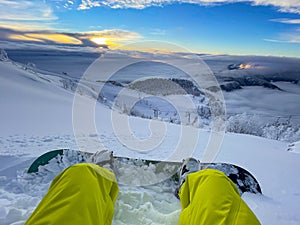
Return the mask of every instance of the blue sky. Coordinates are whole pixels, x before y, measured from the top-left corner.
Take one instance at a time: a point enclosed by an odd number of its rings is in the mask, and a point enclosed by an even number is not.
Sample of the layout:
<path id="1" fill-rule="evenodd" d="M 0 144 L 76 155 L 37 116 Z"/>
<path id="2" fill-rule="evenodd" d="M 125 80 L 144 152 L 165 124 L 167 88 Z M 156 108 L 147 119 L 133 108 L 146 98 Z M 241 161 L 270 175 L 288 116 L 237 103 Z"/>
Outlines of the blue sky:
<path id="1" fill-rule="evenodd" d="M 67 45 L 118 48 L 131 42 L 150 40 L 159 40 L 174 43 L 197 53 L 255 55 L 300 56 L 300 1 L 290 0 L 202 0 L 186 0 L 182 1 L 164 0 L 139 0 L 135 1 L 113 0 L 98 1 L 94 0 L 35 0 L 31 1 L 27 0 L 12 1 L 8 0 L 0 0 L 0 40 L 14 42 L 59 45 L 63 44 Z"/>

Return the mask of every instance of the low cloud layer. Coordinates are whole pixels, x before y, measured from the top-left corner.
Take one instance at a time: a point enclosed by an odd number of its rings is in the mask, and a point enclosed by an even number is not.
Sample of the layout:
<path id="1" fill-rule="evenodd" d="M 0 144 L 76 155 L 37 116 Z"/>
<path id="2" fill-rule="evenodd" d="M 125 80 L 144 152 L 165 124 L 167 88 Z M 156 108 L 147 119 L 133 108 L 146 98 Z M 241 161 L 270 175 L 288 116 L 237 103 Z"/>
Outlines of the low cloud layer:
<path id="1" fill-rule="evenodd" d="M 107 48 L 116 46 L 124 41 L 128 41 L 137 39 L 142 37 L 141 35 L 135 32 L 128 31 L 124 30 L 107 30 L 86 32 L 70 33 L 65 32 L 61 33 L 55 32 L 31 31 L 23 31 L 4 28 L 0 28 L 0 36 L 2 41 L 7 41 L 28 42 L 44 44 L 55 44 L 74 45 L 83 46 L 100 47 Z M 95 42 L 93 42 L 93 38 L 101 38 L 106 41 L 100 44 Z"/>

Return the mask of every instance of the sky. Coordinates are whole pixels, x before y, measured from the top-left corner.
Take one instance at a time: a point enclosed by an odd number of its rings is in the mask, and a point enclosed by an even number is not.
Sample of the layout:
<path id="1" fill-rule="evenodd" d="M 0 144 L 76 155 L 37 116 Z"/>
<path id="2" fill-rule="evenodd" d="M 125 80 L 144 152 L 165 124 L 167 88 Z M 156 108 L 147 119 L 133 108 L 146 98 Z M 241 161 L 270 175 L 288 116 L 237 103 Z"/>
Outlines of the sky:
<path id="1" fill-rule="evenodd" d="M 0 42 L 11 46 L 15 44 L 27 46 L 30 44 L 89 47 L 114 49 L 119 48 L 124 48 L 131 43 L 153 40 L 172 43 L 194 53 L 246 55 L 267 55 L 293 57 L 300 57 L 300 0 L 184 0 L 180 1 L 170 0 L 106 0 L 102 1 L 94 0 L 0 0 Z"/>

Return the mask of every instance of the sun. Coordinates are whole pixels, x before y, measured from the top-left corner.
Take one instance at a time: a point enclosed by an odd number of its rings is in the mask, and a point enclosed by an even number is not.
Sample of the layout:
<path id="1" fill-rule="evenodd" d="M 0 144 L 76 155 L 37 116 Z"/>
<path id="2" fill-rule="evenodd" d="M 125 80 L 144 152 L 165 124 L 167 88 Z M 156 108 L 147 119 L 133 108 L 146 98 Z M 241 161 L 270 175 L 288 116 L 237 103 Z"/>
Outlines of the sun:
<path id="1" fill-rule="evenodd" d="M 101 37 L 94 37 L 90 39 L 92 40 L 91 41 L 99 45 L 107 45 L 107 38 Z"/>

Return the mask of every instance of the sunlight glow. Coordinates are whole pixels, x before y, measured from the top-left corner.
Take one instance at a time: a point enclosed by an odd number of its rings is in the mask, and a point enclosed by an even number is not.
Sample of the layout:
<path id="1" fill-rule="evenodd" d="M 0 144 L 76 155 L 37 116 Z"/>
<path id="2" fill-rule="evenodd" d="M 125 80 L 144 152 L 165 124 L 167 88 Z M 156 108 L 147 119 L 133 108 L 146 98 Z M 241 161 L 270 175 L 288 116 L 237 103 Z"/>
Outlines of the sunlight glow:
<path id="1" fill-rule="evenodd" d="M 107 38 L 101 37 L 94 37 L 90 39 L 92 40 L 91 41 L 99 45 L 107 45 Z"/>

